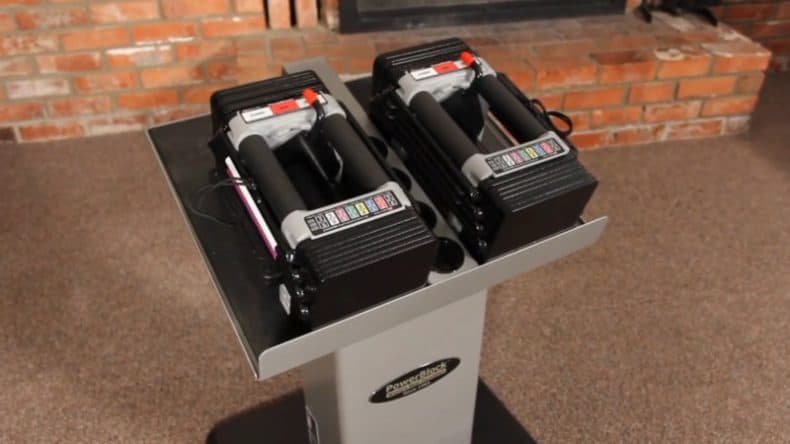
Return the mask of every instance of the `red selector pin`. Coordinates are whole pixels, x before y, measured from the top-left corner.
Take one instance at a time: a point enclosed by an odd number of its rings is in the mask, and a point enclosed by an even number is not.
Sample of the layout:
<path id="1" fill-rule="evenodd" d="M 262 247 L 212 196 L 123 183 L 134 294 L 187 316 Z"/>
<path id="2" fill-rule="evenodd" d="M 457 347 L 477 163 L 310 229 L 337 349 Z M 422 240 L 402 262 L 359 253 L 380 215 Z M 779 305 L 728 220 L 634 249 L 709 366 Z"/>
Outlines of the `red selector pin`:
<path id="1" fill-rule="evenodd" d="M 309 105 L 312 106 L 317 100 L 318 102 L 318 93 L 311 88 L 308 88 L 303 91 L 303 96 Z"/>

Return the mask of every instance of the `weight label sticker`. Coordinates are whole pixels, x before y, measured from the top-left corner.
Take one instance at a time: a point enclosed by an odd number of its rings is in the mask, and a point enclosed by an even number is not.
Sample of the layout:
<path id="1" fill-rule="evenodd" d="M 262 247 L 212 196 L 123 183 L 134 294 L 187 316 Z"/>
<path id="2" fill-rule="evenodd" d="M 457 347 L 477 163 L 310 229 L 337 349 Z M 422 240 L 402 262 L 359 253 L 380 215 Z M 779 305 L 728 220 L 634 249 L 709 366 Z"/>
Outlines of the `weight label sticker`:
<path id="1" fill-rule="evenodd" d="M 364 221 L 401 209 L 403 205 L 392 191 L 383 191 L 342 203 L 335 207 L 322 210 L 305 216 L 304 220 L 313 236 L 317 236 Z"/>
<path id="2" fill-rule="evenodd" d="M 496 176 L 502 175 L 510 172 L 542 163 L 545 161 L 565 155 L 570 151 L 563 141 L 557 136 L 553 134 L 546 137 L 532 141 L 486 156 L 485 160 L 488 165 Z"/>
<path id="3" fill-rule="evenodd" d="M 432 77 L 467 68 L 467 67 L 462 60 L 458 60 L 454 61 L 447 61 L 435 64 L 430 67 L 411 71 L 408 73 L 416 80 L 423 80 Z"/>
<path id="4" fill-rule="evenodd" d="M 241 115 L 244 121 L 249 123 L 292 112 L 310 108 L 310 105 L 305 98 L 298 98 L 296 99 L 290 99 L 274 103 L 259 107 L 251 108 L 241 111 Z M 326 98 L 319 94 L 318 96 L 320 104 L 327 104 Z"/>

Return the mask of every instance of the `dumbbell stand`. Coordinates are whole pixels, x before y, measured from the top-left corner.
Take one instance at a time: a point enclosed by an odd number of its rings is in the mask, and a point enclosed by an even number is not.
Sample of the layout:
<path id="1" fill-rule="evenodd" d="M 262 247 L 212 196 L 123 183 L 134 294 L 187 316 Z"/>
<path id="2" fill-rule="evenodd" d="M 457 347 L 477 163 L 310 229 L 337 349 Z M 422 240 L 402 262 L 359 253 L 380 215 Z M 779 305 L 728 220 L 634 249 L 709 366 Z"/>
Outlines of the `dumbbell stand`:
<path id="1" fill-rule="evenodd" d="M 466 252 L 462 266 L 450 274 L 431 273 L 429 285 L 305 333 L 295 328 L 279 305 L 276 285 L 265 279 L 264 270 L 272 262 L 230 188 L 204 197 L 202 210 L 239 224 L 229 228 L 183 210 L 198 189 L 218 179 L 212 172 L 215 162 L 206 145 L 212 129 L 208 115 L 151 128 L 148 135 L 178 203 L 191 230 L 256 378 L 260 381 L 292 369 L 301 368 L 304 390 L 272 401 L 221 422 L 212 431 L 207 442 L 226 444 L 258 443 L 269 444 L 310 444 L 309 430 L 317 430 L 320 444 L 481 443 L 531 443 L 531 438 L 484 383 L 477 381 L 487 288 L 515 276 L 551 262 L 595 243 L 608 223 L 605 217 L 586 222 L 479 265 Z M 364 102 L 365 80 L 350 83 L 357 99 L 322 58 L 288 64 L 285 71 L 312 69 L 371 136 L 379 135 L 356 99 Z M 409 380 L 407 391 L 431 383 L 411 394 L 382 403 L 370 402 L 375 392 L 400 381 L 422 367 L 442 377 Z M 435 230 L 436 235 L 458 240 L 440 215 Z M 415 181 L 410 191 L 416 200 L 432 205 Z M 398 168 L 406 170 L 390 148 L 386 161 Z"/>

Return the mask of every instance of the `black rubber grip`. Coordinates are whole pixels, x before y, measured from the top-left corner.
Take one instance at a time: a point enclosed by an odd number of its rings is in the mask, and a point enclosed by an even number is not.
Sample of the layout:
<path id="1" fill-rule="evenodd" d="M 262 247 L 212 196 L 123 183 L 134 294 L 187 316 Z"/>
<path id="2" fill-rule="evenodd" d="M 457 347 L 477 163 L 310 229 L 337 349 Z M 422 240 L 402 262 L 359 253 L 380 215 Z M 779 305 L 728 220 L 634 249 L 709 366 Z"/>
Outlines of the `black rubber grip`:
<path id="1" fill-rule="evenodd" d="M 250 135 L 243 139 L 239 147 L 239 153 L 246 168 L 252 176 L 259 189 L 277 217 L 282 221 L 287 215 L 296 210 L 304 210 L 308 208 L 266 142 L 263 137 L 256 135 Z"/>
<path id="2" fill-rule="evenodd" d="M 526 142 L 538 138 L 549 130 L 512 94 L 507 89 L 494 75 L 486 75 L 476 80 L 476 88 L 489 104 L 494 114 L 519 142 Z"/>
<path id="3" fill-rule="evenodd" d="M 333 114 L 321 120 L 321 133 L 325 138 L 337 151 L 343 160 L 345 173 L 350 175 L 361 187 L 369 191 L 375 190 L 390 180 L 381 166 L 372 155 L 367 146 L 344 117 L 338 114 Z"/>
<path id="4" fill-rule="evenodd" d="M 475 144 L 469 139 L 465 133 L 430 93 L 422 91 L 414 95 L 409 104 L 410 109 L 414 112 L 420 122 L 436 140 L 460 169 L 467 159 L 479 151 Z"/>

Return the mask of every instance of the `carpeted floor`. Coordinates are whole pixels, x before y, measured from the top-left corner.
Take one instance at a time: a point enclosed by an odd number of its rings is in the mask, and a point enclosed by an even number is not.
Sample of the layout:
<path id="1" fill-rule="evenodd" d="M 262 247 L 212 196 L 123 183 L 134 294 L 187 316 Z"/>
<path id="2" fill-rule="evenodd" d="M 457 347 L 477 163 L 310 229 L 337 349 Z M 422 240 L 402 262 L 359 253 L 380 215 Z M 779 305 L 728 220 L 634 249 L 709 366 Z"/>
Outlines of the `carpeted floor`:
<path id="1" fill-rule="evenodd" d="M 551 267 L 522 276 L 493 289 L 488 310 L 482 376 L 542 443 L 641 442 L 790 442 L 790 123 L 790 75 L 770 77 L 750 136 L 585 152 L 583 160 L 602 182 L 588 214 L 612 216 L 611 224 L 600 243 Z M 143 133 L 53 143 L 0 147 L 0 372 L 0 443 L 103 442 L 200 443 L 214 422 L 298 387 L 298 375 L 292 372 L 264 383 L 255 383 L 204 267 Z"/>

